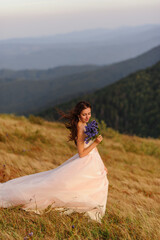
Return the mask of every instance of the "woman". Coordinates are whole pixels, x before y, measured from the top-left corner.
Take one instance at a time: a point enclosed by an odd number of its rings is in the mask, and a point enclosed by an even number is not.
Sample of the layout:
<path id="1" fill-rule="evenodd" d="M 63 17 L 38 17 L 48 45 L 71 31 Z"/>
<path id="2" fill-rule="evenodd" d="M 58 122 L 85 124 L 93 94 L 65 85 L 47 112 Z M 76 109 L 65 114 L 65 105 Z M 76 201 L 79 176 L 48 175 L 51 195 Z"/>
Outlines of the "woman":
<path id="1" fill-rule="evenodd" d="M 87 145 L 84 141 L 85 136 L 84 132 L 86 124 L 89 120 L 91 116 L 91 105 L 87 102 L 81 101 L 67 114 L 60 112 L 61 116 L 67 120 L 66 126 L 70 131 L 69 140 L 73 140 L 77 147 L 78 153 L 76 154 L 58 167 L 54 169 L 13 179 L 5 183 L 0 183 L 0 207 L 6 208 L 7 207 L 21 205 L 22 209 L 40 214 L 43 210 L 49 206 L 65 214 L 69 214 L 75 211 L 77 212 L 84 213 L 92 219 L 100 222 L 105 213 L 108 191 L 108 186 L 109 182 L 106 176 L 107 169 L 105 167 L 96 147 L 103 139 L 101 135 L 98 136 L 95 141 L 90 141 Z"/>

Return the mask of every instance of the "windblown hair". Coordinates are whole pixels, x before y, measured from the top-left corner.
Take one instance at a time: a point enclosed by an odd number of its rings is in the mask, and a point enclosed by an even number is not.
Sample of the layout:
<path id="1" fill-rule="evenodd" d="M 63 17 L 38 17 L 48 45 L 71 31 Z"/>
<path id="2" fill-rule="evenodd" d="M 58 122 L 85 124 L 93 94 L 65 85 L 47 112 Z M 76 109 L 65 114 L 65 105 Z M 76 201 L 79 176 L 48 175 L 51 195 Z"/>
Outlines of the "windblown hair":
<path id="1" fill-rule="evenodd" d="M 77 145 L 77 140 L 76 142 L 77 136 L 77 125 L 79 121 L 79 117 L 78 116 L 80 115 L 81 111 L 87 108 L 91 108 L 91 104 L 85 101 L 81 101 L 77 103 L 76 106 L 67 113 L 65 113 L 62 111 L 58 109 L 57 110 L 60 115 L 61 115 L 60 119 L 64 118 L 67 122 L 65 122 L 65 124 L 66 128 L 70 130 L 70 134 L 68 140 L 69 141 L 74 141 L 75 145 Z"/>

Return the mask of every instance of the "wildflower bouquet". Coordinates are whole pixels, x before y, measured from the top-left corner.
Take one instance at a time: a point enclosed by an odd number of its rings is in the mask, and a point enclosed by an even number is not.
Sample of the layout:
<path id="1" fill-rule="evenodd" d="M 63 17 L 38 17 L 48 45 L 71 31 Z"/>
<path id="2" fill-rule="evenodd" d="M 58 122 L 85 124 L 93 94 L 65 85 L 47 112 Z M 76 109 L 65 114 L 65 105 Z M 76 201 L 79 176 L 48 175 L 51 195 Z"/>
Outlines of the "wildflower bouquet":
<path id="1" fill-rule="evenodd" d="M 86 130 L 83 132 L 88 136 L 86 136 L 84 141 L 86 142 L 84 143 L 88 143 L 89 141 L 94 139 L 97 138 L 100 133 L 100 128 L 99 130 L 98 123 L 94 120 L 90 122 L 90 124 L 89 122 L 85 128 Z"/>

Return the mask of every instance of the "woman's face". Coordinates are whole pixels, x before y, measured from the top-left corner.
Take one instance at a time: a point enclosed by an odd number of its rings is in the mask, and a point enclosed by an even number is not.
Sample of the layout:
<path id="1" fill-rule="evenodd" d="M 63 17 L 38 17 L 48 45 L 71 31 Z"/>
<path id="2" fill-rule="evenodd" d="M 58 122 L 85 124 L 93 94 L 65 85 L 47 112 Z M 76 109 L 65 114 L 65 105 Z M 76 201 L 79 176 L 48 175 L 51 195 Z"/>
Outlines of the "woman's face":
<path id="1" fill-rule="evenodd" d="M 89 120 L 91 116 L 91 108 L 87 108 L 83 110 L 82 110 L 79 116 L 79 118 L 83 123 L 87 123 Z"/>

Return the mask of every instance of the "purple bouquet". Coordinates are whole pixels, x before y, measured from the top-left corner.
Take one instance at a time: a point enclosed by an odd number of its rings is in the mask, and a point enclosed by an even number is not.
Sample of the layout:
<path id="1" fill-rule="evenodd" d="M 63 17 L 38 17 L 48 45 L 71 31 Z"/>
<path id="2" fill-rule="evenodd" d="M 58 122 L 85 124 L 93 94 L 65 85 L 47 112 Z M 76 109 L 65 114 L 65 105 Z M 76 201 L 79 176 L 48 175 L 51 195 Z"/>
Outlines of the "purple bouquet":
<path id="1" fill-rule="evenodd" d="M 95 139 L 100 133 L 99 132 L 98 123 L 94 120 L 90 122 L 90 124 L 89 122 L 85 128 L 86 130 L 83 132 L 88 136 L 86 136 L 84 141 L 86 142 L 84 143 L 87 143 L 91 140 Z"/>

